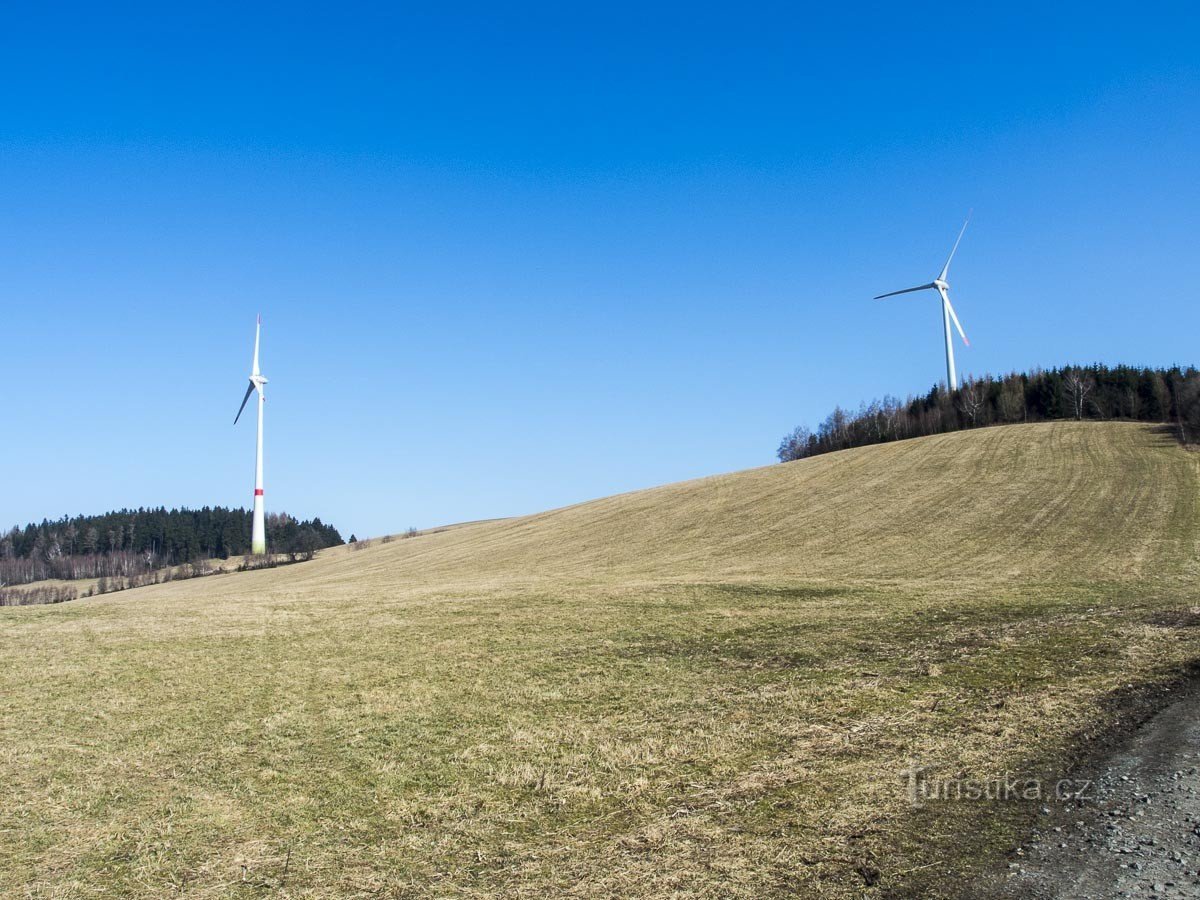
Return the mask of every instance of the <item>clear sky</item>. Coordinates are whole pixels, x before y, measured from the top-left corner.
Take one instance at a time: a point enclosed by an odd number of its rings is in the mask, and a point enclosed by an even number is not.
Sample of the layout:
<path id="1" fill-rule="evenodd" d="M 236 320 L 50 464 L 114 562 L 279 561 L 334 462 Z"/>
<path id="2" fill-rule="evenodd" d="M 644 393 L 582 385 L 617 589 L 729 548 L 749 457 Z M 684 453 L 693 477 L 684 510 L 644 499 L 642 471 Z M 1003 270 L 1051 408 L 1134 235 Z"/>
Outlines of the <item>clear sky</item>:
<path id="1" fill-rule="evenodd" d="M 935 295 L 873 303 L 872 295 L 929 280 L 939 269 L 968 208 L 976 210 L 951 273 L 955 304 L 973 346 L 958 353 L 960 371 L 982 373 L 1077 362 L 1200 363 L 1200 16 L 1194 4 L 917 5 L 697 4 L 423 4 L 445 12 L 345 3 L 320 6 L 66 4 L 7 10 L 0 33 L 0 320 L 5 410 L 0 456 L 0 524 L 136 505 L 250 504 L 254 419 L 231 425 L 247 380 L 256 312 L 264 316 L 268 509 L 319 516 L 361 536 L 475 518 L 518 514 L 674 480 L 769 463 L 784 431 L 875 396 L 925 391 L 944 374 Z"/>

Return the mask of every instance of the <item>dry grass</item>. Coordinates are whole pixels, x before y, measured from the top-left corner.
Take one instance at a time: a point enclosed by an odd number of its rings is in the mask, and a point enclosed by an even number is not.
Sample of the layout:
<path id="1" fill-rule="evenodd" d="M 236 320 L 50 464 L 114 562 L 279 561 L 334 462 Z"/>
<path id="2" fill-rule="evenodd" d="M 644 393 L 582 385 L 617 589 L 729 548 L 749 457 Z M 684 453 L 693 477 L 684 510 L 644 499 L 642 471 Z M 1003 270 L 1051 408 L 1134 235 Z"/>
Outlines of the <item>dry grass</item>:
<path id="1" fill-rule="evenodd" d="M 1060 424 L 985 430 L 861 450 L 617 497 L 517 520 L 481 523 L 351 551 L 343 548 L 300 566 L 168 584 L 54 607 L 0 610 L 0 895 L 20 897 L 661 897 L 872 896 L 906 886 L 949 893 L 957 875 L 1012 839 L 1029 810 L 974 803 L 910 810 L 897 774 L 914 759 L 982 777 L 1009 770 L 1038 775 L 1109 719 L 1103 700 L 1125 685 L 1163 682 L 1200 653 L 1195 590 L 1198 527 L 1196 458 L 1140 425 Z"/>

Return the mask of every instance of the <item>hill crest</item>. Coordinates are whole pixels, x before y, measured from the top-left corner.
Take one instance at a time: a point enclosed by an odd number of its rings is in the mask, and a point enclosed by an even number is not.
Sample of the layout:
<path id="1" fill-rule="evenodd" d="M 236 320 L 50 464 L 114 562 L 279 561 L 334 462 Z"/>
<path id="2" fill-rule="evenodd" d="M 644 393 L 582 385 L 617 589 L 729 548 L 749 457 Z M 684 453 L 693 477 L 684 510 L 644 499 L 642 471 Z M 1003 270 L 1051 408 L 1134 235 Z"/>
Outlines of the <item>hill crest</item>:
<path id="1" fill-rule="evenodd" d="M 1114 579 L 1193 571 L 1197 544 L 1197 457 L 1154 428 L 1140 423 L 1052 422 L 962 431 L 847 450 L 806 459 L 626 493 L 522 517 L 463 526 L 385 544 L 367 556 L 337 552 L 325 561 L 343 576 L 345 567 L 389 565 L 401 579 L 526 579 L 534 577 L 725 578 L 832 578 L 999 577 L 1062 578 L 1075 574 Z"/>

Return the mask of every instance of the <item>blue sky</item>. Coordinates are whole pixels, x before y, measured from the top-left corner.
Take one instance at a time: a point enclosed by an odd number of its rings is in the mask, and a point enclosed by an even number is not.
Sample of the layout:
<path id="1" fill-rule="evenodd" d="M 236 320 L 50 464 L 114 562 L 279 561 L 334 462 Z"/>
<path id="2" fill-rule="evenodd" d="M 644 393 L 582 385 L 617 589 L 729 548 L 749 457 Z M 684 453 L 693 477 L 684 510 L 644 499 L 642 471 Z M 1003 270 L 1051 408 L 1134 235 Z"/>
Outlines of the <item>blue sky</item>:
<path id="1" fill-rule="evenodd" d="M 0 522 L 142 505 L 250 504 L 253 422 L 230 425 L 248 374 L 255 313 L 264 314 L 268 508 L 322 517 L 359 536 L 475 518 L 517 514 L 658 483 L 768 463 L 783 432 L 878 395 L 922 392 L 943 375 L 939 314 L 933 296 L 873 303 L 871 295 L 927 280 L 938 271 L 968 208 L 976 210 L 952 271 L 955 303 L 973 346 L 959 352 L 960 371 L 982 373 L 1077 362 L 1196 363 L 1200 318 L 1200 14 L 1187 5 L 1140 5 L 1138 18 L 1094 4 L 969 9 L 960 5 L 847 6 L 816 13 L 782 5 L 457 6 L 439 13 L 347 3 L 329 7 L 97 6 L 8 13 L 0 37 L 0 300 L 6 406 Z"/>

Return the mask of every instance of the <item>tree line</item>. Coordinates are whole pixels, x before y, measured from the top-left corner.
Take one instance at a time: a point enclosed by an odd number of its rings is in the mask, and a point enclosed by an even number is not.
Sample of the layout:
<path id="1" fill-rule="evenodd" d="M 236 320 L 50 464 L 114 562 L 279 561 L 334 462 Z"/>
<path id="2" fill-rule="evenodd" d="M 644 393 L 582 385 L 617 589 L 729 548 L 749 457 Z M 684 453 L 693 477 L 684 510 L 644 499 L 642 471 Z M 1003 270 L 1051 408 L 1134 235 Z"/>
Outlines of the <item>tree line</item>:
<path id="1" fill-rule="evenodd" d="M 1045 421 L 1059 419 L 1119 419 L 1169 424 L 1183 443 L 1195 443 L 1200 437 L 1200 373 L 1194 367 L 1146 368 L 1094 364 L 1011 374 L 1001 377 L 968 377 L 956 391 L 937 385 L 924 396 L 911 396 L 904 400 L 889 396 L 861 405 L 856 412 L 836 407 L 815 430 L 802 425 L 785 435 L 777 450 L 778 459 L 785 462 L 843 449 L 996 424 Z"/>
<path id="2" fill-rule="evenodd" d="M 160 509 L 125 509 L 100 515 L 67 517 L 14 528 L 0 537 L 0 586 L 22 584 L 49 579 L 73 580 L 82 578 L 137 579 L 159 568 L 192 564 L 202 560 L 249 554 L 252 522 L 250 510 L 219 507 Z M 336 528 L 316 518 L 301 521 L 285 513 L 272 513 L 265 518 L 269 550 L 296 558 L 309 557 L 319 549 L 345 543 Z"/>

